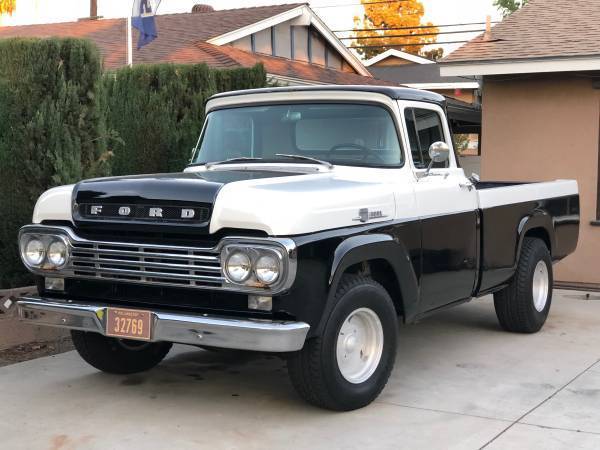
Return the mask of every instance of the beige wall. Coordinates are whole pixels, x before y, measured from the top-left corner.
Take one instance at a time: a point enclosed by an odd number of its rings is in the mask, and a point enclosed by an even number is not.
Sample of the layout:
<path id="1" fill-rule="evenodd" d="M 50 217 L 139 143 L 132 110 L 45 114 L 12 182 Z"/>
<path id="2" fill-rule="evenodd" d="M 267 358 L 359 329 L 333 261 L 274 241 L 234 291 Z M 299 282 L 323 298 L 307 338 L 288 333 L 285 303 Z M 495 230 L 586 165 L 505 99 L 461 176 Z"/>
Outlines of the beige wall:
<path id="1" fill-rule="evenodd" d="M 591 78 L 556 75 L 552 77 L 542 77 L 501 81 L 485 79 L 483 89 L 482 149 L 481 174 L 483 180 L 531 181 L 564 178 L 577 179 L 579 183 L 581 206 L 580 236 L 577 251 L 555 266 L 555 280 L 565 282 L 600 283 L 600 227 L 591 227 L 590 222 L 596 215 L 600 102 L 600 91 L 593 89 Z"/>

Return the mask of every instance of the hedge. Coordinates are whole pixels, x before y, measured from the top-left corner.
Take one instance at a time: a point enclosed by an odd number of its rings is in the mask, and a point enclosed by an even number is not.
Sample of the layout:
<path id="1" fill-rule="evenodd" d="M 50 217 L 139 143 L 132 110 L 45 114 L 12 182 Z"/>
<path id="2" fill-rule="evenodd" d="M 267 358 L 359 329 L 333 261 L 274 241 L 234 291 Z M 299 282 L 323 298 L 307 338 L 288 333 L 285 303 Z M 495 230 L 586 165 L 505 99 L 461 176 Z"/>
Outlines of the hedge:
<path id="1" fill-rule="evenodd" d="M 248 69 L 218 70 L 210 69 L 205 64 L 184 65 L 160 64 L 124 68 L 105 76 L 104 82 L 107 105 L 107 124 L 122 140 L 113 147 L 112 169 L 114 175 L 181 171 L 189 161 L 191 150 L 197 141 L 204 119 L 204 104 L 207 98 L 217 92 L 266 86 L 266 73 L 261 65 Z"/>
<path id="2" fill-rule="evenodd" d="M 0 41 L 0 143 L 0 210 L 2 214 L 0 225 L 0 288 L 21 285 L 32 281 L 18 259 L 17 238 L 18 229 L 30 220 L 35 201 L 42 192 L 53 186 L 72 183 L 84 178 L 108 174 L 108 166 L 104 162 L 106 154 L 106 129 L 99 95 L 102 77 L 100 56 L 95 46 L 88 41 L 72 39 L 9 39 Z"/>

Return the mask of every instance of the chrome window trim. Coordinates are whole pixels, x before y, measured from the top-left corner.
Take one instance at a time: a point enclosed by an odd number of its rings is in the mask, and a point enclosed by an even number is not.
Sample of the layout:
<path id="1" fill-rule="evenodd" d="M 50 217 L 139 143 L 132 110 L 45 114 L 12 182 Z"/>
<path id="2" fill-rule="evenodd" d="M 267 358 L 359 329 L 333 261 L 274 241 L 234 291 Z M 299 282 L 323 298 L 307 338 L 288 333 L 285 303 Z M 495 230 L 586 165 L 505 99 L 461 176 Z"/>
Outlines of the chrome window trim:
<path id="1" fill-rule="evenodd" d="M 222 291 L 266 295 L 276 295 L 290 289 L 295 279 L 297 268 L 297 255 L 295 242 L 288 238 L 259 238 L 238 236 L 224 237 L 215 247 L 194 247 L 157 244 L 147 244 L 137 241 L 90 240 L 76 235 L 69 226 L 42 225 L 33 224 L 22 227 L 19 232 L 19 244 L 24 234 L 48 235 L 66 238 L 71 258 L 63 268 L 50 270 L 26 265 L 27 269 L 36 275 L 45 276 L 59 276 L 64 278 L 98 280 L 123 283 Z M 259 287 L 245 286 L 227 281 L 220 258 L 222 249 L 229 245 L 250 247 L 254 246 L 276 248 L 283 254 L 284 269 L 280 280 L 271 286 Z M 94 276 L 80 274 L 87 271 L 79 266 L 74 266 L 72 262 L 81 262 L 82 258 L 72 254 L 85 253 L 89 247 L 88 253 L 94 253 L 95 260 L 117 266 L 139 266 L 145 269 L 131 271 L 125 268 L 100 268 L 96 265 L 86 272 L 95 272 Z M 138 258 L 142 255 L 147 258 L 177 260 L 168 262 L 131 261 L 106 258 L 98 259 L 96 255 L 115 255 L 125 257 Z M 145 271 L 146 267 L 159 270 L 164 269 L 199 271 L 218 274 L 218 276 L 185 274 L 153 271 Z M 158 278 L 177 280 L 190 280 L 193 284 L 172 283 L 152 280 Z M 218 267 L 206 265 L 185 264 L 186 261 L 218 263 Z M 124 249 L 127 247 L 138 247 L 148 251 L 143 252 Z M 119 276 L 141 277 L 137 280 L 115 278 Z M 97 248 L 101 246 L 117 247 L 109 250 Z M 199 285 L 195 282 L 214 283 L 211 285 Z M 77 247 L 82 245 L 92 246 L 85 248 Z M 93 263 L 89 258 L 84 262 Z M 171 249 L 175 253 L 167 253 Z"/>

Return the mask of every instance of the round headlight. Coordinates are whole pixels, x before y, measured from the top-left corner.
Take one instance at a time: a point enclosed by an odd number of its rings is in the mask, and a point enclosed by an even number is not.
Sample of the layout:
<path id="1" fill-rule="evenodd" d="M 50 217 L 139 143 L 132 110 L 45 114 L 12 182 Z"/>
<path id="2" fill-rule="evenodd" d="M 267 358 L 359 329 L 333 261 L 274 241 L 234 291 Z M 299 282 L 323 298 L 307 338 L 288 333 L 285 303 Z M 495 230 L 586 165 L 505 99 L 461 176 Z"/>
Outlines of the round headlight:
<path id="1" fill-rule="evenodd" d="M 252 266 L 250 258 L 247 254 L 238 251 L 231 254 L 226 260 L 225 269 L 229 278 L 236 283 L 240 283 L 246 280 L 250 275 Z"/>
<path id="2" fill-rule="evenodd" d="M 273 284 L 279 278 L 280 270 L 280 262 L 275 256 L 271 255 L 262 255 L 256 262 L 255 271 L 257 279 L 261 282 L 267 284 Z"/>
<path id="3" fill-rule="evenodd" d="M 61 240 L 56 240 L 51 243 L 48 249 L 47 256 L 48 261 L 55 267 L 62 267 L 66 263 L 67 257 L 68 252 L 66 244 Z"/>
<path id="4" fill-rule="evenodd" d="M 23 256 L 27 264 L 34 266 L 39 266 L 43 262 L 45 255 L 45 247 L 42 241 L 36 239 L 32 239 L 25 245 Z"/>

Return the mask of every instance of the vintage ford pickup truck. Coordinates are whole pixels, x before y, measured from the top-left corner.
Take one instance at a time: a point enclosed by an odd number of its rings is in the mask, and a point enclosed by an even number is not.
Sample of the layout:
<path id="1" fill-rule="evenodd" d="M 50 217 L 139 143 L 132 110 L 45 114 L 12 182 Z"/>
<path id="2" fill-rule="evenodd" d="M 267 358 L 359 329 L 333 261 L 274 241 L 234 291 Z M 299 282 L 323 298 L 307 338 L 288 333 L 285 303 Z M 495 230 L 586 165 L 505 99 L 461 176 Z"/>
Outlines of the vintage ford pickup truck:
<path id="1" fill-rule="evenodd" d="M 19 297 L 14 308 L 25 322 L 71 329 L 76 350 L 90 365 L 109 373 L 131 373 L 150 369 L 163 359 L 173 344 L 279 353 L 286 358 L 292 383 L 302 397 L 315 405 L 335 410 L 350 410 L 370 404 L 384 388 L 395 362 L 398 322 L 412 323 L 430 313 L 492 292 L 499 323 L 507 331 L 531 333 L 541 329 L 552 306 L 553 264 L 576 249 L 579 228 L 579 202 L 577 182 L 568 180 L 534 183 L 483 182 L 466 175 L 457 162 L 442 95 L 404 88 L 349 86 L 320 86 L 262 89 L 219 94 L 208 100 L 206 121 L 188 168 L 179 173 L 93 179 L 49 190 L 40 197 L 33 214 L 33 223 L 20 230 L 19 244 L 24 265 L 37 276 L 39 295 Z"/>

